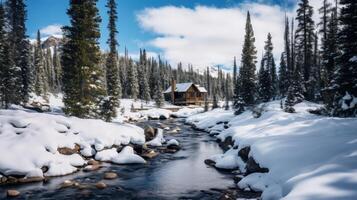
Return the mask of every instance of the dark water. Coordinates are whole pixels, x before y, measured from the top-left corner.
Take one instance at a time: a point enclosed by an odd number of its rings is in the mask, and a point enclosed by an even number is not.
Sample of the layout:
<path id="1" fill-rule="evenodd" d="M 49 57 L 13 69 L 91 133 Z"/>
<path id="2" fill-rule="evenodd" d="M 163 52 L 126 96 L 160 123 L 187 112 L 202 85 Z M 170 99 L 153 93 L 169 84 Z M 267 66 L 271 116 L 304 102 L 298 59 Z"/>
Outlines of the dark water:
<path id="1" fill-rule="evenodd" d="M 174 154 L 161 154 L 144 165 L 115 165 L 107 164 L 99 171 L 87 173 L 81 172 L 71 175 L 52 179 L 47 183 L 38 183 L 25 185 L 3 186 L 0 187 L 0 199 L 5 197 L 5 191 L 10 188 L 19 190 L 21 195 L 18 199 L 217 199 L 221 194 L 216 189 L 224 189 L 235 186 L 232 177 L 229 173 L 223 173 L 205 165 L 204 160 L 214 154 L 222 153 L 222 151 L 215 141 L 205 133 L 192 130 L 189 126 L 185 125 L 182 122 L 176 121 L 161 121 L 159 122 L 174 127 L 178 126 L 182 129 L 181 133 L 173 135 L 164 134 L 167 139 L 173 138 L 178 140 L 182 148 L 180 151 Z M 103 190 L 96 189 L 94 185 L 101 180 L 105 171 L 114 171 L 118 174 L 119 178 L 111 181 L 103 180 L 109 186 Z M 71 188 L 60 189 L 60 184 L 66 180 L 74 180 L 80 183 L 86 187 L 85 189 Z M 149 123 L 153 126 L 157 126 L 158 121 L 152 121 L 139 124 L 137 125 L 142 126 Z"/>

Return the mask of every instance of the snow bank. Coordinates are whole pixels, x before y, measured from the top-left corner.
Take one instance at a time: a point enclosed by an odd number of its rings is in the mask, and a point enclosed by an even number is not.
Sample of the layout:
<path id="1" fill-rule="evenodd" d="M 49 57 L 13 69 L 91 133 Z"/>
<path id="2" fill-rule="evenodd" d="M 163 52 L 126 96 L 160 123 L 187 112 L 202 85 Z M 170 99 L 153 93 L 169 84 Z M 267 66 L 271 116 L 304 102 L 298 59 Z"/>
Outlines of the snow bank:
<path id="1" fill-rule="evenodd" d="M 184 108 L 183 108 L 177 111 L 178 112 L 173 112 L 171 115 L 171 116 L 179 118 L 186 118 L 193 115 L 204 112 L 204 108 L 190 108 L 186 107 Z"/>
<path id="2" fill-rule="evenodd" d="M 180 107 L 170 104 L 167 102 L 165 102 L 163 108 L 159 109 L 158 107 L 157 109 L 154 101 L 150 101 L 146 103 L 145 101 L 139 100 L 136 101 L 132 99 L 121 99 L 120 102 L 120 108 L 118 108 L 118 116 L 114 121 L 118 122 L 129 121 L 135 121 L 151 119 L 156 119 L 165 118 L 165 119 L 169 118 L 172 112 L 167 108 L 180 108 Z"/>
<path id="3" fill-rule="evenodd" d="M 159 147 L 162 146 L 162 143 L 165 143 L 166 139 L 165 141 L 163 134 L 163 130 L 161 129 L 157 129 L 157 131 L 158 131 L 156 136 L 153 140 L 146 142 L 146 146 L 147 145 L 155 147 Z"/>
<path id="4" fill-rule="evenodd" d="M 220 129 L 220 133 L 217 137 L 221 139 L 231 136 L 235 142 L 236 150 L 231 150 L 222 155 L 216 155 L 215 159 L 217 167 L 228 168 L 235 167 L 238 163 L 240 170 L 243 166 L 240 159 L 237 155 L 238 151 L 247 146 L 252 147 L 249 156 L 254 157 L 261 167 L 269 168 L 269 173 L 263 174 L 254 173 L 242 179 L 238 185 L 243 188 L 248 187 L 255 190 L 263 191 L 262 199 L 312 199 L 316 200 L 323 199 L 357 199 L 357 153 L 357 118 L 351 118 L 343 119 L 318 116 L 310 114 L 308 110 L 321 107 L 320 105 L 304 102 L 295 106 L 296 113 L 292 114 L 283 112 L 280 108 L 280 101 L 269 102 L 264 106 L 265 110 L 260 118 L 254 118 L 251 112 L 247 111 L 238 116 L 233 116 L 222 110 L 216 110 L 190 117 L 188 121 L 209 131 L 213 129 Z M 218 125 L 214 125 L 214 122 L 219 122 L 220 116 L 226 117 L 229 128 L 225 129 Z"/>
<path id="5" fill-rule="evenodd" d="M 172 111 L 165 109 L 154 108 L 145 111 L 141 111 L 140 113 L 142 118 L 155 119 L 166 119 L 170 118 Z"/>
<path id="6" fill-rule="evenodd" d="M 80 153 L 84 156 L 91 156 L 102 150 L 114 146 L 126 145 L 130 143 L 143 144 L 145 141 L 144 131 L 140 128 L 132 125 L 124 124 L 107 123 L 100 120 L 69 118 L 59 115 L 28 112 L 20 110 L 0 110 L 0 173 L 7 175 L 30 175 L 34 172 L 41 172 L 36 174 L 43 176 L 41 169 L 44 165 L 49 168 L 45 175 L 48 176 L 58 176 L 68 174 L 77 171 L 77 167 L 85 165 L 84 159 L 78 154 L 66 155 L 59 154 L 59 148 L 63 148 L 74 149 L 77 143 L 81 148 Z M 93 150 L 92 146 L 96 147 Z"/>
<path id="7" fill-rule="evenodd" d="M 141 157 L 135 154 L 133 148 L 129 146 L 127 146 L 123 148 L 120 153 L 118 153 L 116 148 L 105 150 L 102 151 L 97 153 L 95 157 L 96 160 L 104 161 L 108 162 L 112 162 L 118 164 L 143 164 L 147 162 Z"/>
<path id="8" fill-rule="evenodd" d="M 167 144 L 168 146 L 172 145 L 177 146 L 179 146 L 179 142 L 175 139 L 172 139 L 168 141 Z"/>
<path id="9" fill-rule="evenodd" d="M 216 125 L 217 123 L 220 124 L 226 122 L 227 122 L 233 118 L 233 111 L 228 111 L 221 109 L 216 109 L 203 113 L 191 116 L 186 119 L 186 123 L 188 123 L 194 125 L 196 128 L 204 130 L 209 131 L 209 129 Z"/>

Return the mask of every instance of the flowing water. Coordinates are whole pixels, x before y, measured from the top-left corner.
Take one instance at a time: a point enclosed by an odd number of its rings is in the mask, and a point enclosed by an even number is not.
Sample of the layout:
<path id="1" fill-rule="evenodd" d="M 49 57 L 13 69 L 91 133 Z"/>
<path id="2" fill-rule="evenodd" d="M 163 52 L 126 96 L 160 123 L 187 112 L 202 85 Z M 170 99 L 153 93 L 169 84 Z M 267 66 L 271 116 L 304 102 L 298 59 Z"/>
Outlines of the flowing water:
<path id="1" fill-rule="evenodd" d="M 179 120 L 172 120 L 170 121 L 159 121 L 171 127 L 179 126 L 182 130 L 179 134 L 169 135 L 165 134 L 166 139 L 177 139 L 180 143 L 182 149 L 174 154 L 163 153 L 151 160 L 145 165 L 117 165 L 105 164 L 101 170 L 87 173 L 81 172 L 72 175 L 50 179 L 48 182 L 23 185 L 0 186 L 0 199 L 5 197 L 5 193 L 6 189 L 17 189 L 22 193 L 18 199 L 125 199 L 217 199 L 222 194 L 216 191 L 227 189 L 235 186 L 231 174 L 220 172 L 213 168 L 209 167 L 204 164 L 204 160 L 208 158 L 212 155 L 222 153 L 222 151 L 216 142 L 205 133 L 194 130 Z M 104 181 L 108 186 L 106 189 L 99 190 L 94 187 L 95 183 L 102 180 L 103 173 L 107 171 L 115 171 L 119 176 L 116 180 Z M 61 189 L 60 186 L 65 180 L 74 180 L 87 187 L 85 189 L 71 188 L 65 188 Z M 142 127 L 146 125 L 158 126 L 158 121 L 141 122 L 137 124 Z"/>

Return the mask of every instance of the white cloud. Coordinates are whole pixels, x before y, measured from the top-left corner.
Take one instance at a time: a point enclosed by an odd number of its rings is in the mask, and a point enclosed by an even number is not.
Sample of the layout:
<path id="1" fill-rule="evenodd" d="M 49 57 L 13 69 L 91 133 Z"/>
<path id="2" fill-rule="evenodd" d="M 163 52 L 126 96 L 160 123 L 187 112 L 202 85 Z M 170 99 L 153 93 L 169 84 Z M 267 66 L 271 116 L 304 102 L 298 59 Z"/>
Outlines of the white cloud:
<path id="1" fill-rule="evenodd" d="M 41 29 L 40 30 L 41 34 L 43 37 L 54 36 L 62 36 L 62 25 L 58 24 L 51 24 L 53 25 L 49 25 Z"/>
<path id="2" fill-rule="evenodd" d="M 218 8 L 214 7 L 198 6 L 193 9 L 182 7 L 168 6 L 156 8 L 149 8 L 138 13 L 137 18 L 141 27 L 145 30 L 156 33 L 157 37 L 148 42 L 151 45 L 162 50 L 165 58 L 173 65 L 181 61 L 186 64 L 191 63 L 195 66 L 201 68 L 214 65 L 221 65 L 232 66 L 234 55 L 240 60 L 245 31 L 246 14 L 249 9 L 251 14 L 253 27 L 255 34 L 256 40 L 255 44 L 258 51 L 258 63 L 263 52 L 264 44 L 269 31 L 273 36 L 274 52 L 277 64 L 279 63 L 280 55 L 283 50 L 283 45 L 284 21 L 285 11 L 282 7 L 258 3 L 243 3 L 236 7 L 230 8 Z M 296 8 L 286 14 L 289 16 L 295 15 Z M 320 0 L 311 0 L 314 2 Z"/>

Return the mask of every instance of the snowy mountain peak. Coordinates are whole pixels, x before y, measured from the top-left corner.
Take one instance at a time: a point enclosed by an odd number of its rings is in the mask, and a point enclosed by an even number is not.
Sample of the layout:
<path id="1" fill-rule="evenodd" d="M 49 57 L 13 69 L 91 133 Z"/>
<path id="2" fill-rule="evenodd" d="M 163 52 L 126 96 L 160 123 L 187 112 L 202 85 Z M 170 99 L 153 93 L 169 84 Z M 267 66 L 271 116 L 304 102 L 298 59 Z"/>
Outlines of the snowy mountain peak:
<path id="1" fill-rule="evenodd" d="M 60 46 L 62 42 L 62 38 L 55 36 L 49 36 L 48 38 L 44 40 L 42 44 L 42 48 L 44 48 L 44 49 L 56 46 Z"/>

